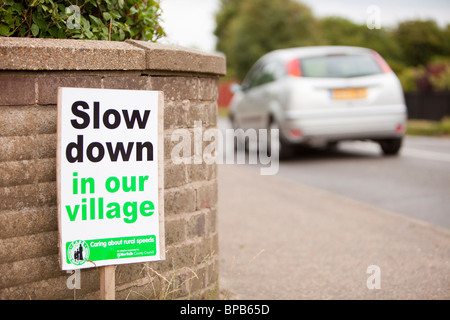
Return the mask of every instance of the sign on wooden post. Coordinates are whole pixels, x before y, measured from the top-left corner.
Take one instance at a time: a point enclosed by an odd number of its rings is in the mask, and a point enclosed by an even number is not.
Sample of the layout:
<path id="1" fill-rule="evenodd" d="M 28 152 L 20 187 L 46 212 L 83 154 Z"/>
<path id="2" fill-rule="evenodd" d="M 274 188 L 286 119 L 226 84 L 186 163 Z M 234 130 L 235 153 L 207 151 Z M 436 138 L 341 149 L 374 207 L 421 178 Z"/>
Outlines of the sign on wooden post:
<path id="1" fill-rule="evenodd" d="M 58 97 L 57 174 L 60 263 L 62 270 L 68 270 L 161 260 L 165 259 L 164 238 L 164 218 L 163 181 L 164 177 L 163 124 L 163 93 L 156 91 L 95 89 L 77 88 L 59 88 Z M 102 270 L 102 274 L 111 275 L 110 268 Z"/>

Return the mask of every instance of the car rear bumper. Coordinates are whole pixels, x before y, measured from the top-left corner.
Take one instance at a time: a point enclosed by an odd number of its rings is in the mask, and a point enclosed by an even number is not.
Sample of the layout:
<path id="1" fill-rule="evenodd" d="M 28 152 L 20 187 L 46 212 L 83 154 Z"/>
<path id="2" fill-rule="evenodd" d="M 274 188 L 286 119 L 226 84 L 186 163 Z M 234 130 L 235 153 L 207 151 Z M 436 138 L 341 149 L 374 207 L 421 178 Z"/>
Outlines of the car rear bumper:
<path id="1" fill-rule="evenodd" d="M 303 143 L 314 140 L 319 140 L 326 142 L 342 140 L 369 139 L 382 139 L 400 137 L 403 135 L 406 128 L 407 113 L 405 104 L 397 105 L 356 107 L 336 108 L 329 108 L 317 110 L 312 109 L 294 110 L 285 113 L 285 117 L 279 123 L 282 136 L 288 141 L 292 143 Z"/>

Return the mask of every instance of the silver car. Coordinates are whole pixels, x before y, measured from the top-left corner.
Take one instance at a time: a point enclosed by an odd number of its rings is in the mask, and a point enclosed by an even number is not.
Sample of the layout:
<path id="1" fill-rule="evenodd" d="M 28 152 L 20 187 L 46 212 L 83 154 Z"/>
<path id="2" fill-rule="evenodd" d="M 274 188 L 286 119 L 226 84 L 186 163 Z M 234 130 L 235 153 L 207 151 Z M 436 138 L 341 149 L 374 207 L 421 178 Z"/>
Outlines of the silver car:
<path id="1" fill-rule="evenodd" d="M 233 88 L 234 96 L 230 104 L 230 119 L 235 129 L 279 129 L 280 158 L 288 157 L 297 145 L 322 146 L 334 146 L 341 140 L 372 140 L 379 143 L 384 154 L 389 155 L 397 154 L 400 148 L 406 127 L 407 113 L 402 88 L 397 77 L 386 62 L 377 52 L 366 48 L 343 46 L 317 46 L 277 50 L 266 54 L 255 63 L 242 83 Z"/>

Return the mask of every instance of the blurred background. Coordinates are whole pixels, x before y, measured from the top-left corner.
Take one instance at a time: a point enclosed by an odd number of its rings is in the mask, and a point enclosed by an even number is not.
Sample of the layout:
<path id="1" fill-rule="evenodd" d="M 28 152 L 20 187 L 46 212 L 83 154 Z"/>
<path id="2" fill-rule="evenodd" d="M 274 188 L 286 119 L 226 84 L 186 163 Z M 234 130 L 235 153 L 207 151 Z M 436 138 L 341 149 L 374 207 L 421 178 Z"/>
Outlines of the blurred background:
<path id="1" fill-rule="evenodd" d="M 219 197 L 221 205 L 221 251 L 223 269 L 239 261 L 248 269 L 242 278 L 240 289 L 245 298 L 290 298 L 379 297 L 364 292 L 362 268 L 365 262 L 358 261 L 355 268 L 349 268 L 350 257 L 363 257 L 382 265 L 382 270 L 391 276 L 384 284 L 380 298 L 449 297 L 448 277 L 450 208 L 450 0 L 413 1 L 409 0 L 342 0 L 338 1 L 326 0 L 161 0 L 163 26 L 167 36 L 161 41 L 225 55 L 227 60 L 227 75 L 219 80 L 219 129 L 229 128 L 228 107 L 233 94 L 230 89 L 232 83 L 240 83 L 256 60 L 269 51 L 290 47 L 324 45 L 345 45 L 367 47 L 375 50 L 383 56 L 401 81 L 408 110 L 407 132 L 399 156 L 383 157 L 378 146 L 369 142 L 341 142 L 336 150 L 308 150 L 289 160 L 280 163 L 277 181 L 272 177 L 259 177 L 234 166 L 223 166 L 219 173 Z M 369 209 L 362 206 L 348 206 L 347 202 L 334 205 L 330 195 L 339 195 L 368 205 L 377 212 L 369 217 L 385 222 L 379 224 L 367 221 L 358 225 L 356 221 Z M 391 220 L 396 214 L 445 230 L 442 234 L 435 229 L 427 236 L 411 225 Z M 328 206 L 329 218 L 322 222 L 313 222 L 322 216 L 320 205 Z M 330 192 L 321 195 L 320 200 L 314 200 L 308 187 Z M 349 283 L 347 287 L 340 284 L 330 266 Z M 354 210 L 355 215 L 344 218 L 337 214 L 340 210 L 348 214 Z M 335 244 L 343 245 L 342 253 L 336 248 L 331 248 Z M 278 278 L 268 277 L 269 272 L 278 273 Z M 278 210 L 265 210 L 275 203 Z M 265 241 L 268 234 L 277 236 Z M 433 240 L 431 234 L 443 237 Z M 262 249 L 268 251 L 259 258 Z M 225 274 L 225 280 L 234 278 Z M 433 253 L 431 247 L 441 251 Z M 312 220 L 305 223 L 306 216 Z"/>
<path id="2" fill-rule="evenodd" d="M 364 1 L 346 0 L 342 1 L 282 0 L 161 0 L 163 26 L 168 36 L 161 41 L 200 49 L 204 51 L 224 54 L 227 58 L 227 76 L 221 79 L 219 103 L 220 114 L 225 115 L 232 94 L 229 88 L 232 83 L 242 81 L 249 69 L 259 57 L 272 50 L 291 47 L 314 45 L 349 45 L 367 47 L 375 50 L 383 56 L 400 79 L 406 95 L 410 118 L 440 121 L 437 123 L 430 123 L 422 121 L 411 121 L 408 132 L 416 134 L 418 130 L 438 131 L 448 134 L 450 123 L 445 118 L 450 111 L 447 107 L 450 98 L 442 92 L 450 89 L 450 2 L 443 0 L 419 1 Z M 431 92 L 440 92 L 432 95 L 420 95 Z"/>
<path id="3" fill-rule="evenodd" d="M 450 227 L 449 201 L 450 178 L 450 2 L 445 0 L 411 1 L 390 1 L 386 0 L 370 1 L 343 0 L 339 1 L 282 0 L 161 0 L 163 26 L 167 36 L 160 41 L 195 48 L 205 51 L 225 55 L 227 60 L 227 75 L 219 80 L 219 127 L 226 128 L 229 103 L 233 95 L 230 88 L 233 83 L 241 82 L 255 61 L 267 52 L 282 48 L 315 45 L 352 45 L 374 49 L 382 55 L 400 79 L 404 91 L 408 112 L 407 134 L 399 158 L 380 160 L 379 148 L 369 143 L 350 142 L 341 144 L 335 152 L 315 151 L 303 154 L 292 161 L 281 164 L 279 174 L 299 182 L 328 190 L 376 205 L 381 208 L 403 213 L 441 226 Z"/>

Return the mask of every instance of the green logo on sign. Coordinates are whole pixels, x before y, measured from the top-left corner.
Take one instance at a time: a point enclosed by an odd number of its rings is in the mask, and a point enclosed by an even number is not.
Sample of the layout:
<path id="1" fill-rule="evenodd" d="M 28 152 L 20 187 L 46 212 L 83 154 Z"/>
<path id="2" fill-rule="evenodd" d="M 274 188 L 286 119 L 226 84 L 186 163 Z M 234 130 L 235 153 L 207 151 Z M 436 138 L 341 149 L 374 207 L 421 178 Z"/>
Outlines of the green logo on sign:
<path id="1" fill-rule="evenodd" d="M 66 255 L 67 263 L 79 266 L 87 262 L 93 263 L 97 261 L 117 259 L 143 257 L 146 256 L 155 256 L 157 252 L 156 247 L 156 235 L 146 235 L 144 236 L 111 238 L 88 240 L 85 241 L 81 240 L 66 242 Z"/>
<path id="2" fill-rule="evenodd" d="M 89 246 L 85 241 L 81 240 L 77 240 L 77 241 L 70 242 L 67 248 L 67 258 L 69 262 L 70 263 L 76 265 L 81 265 L 85 263 L 87 261 L 89 261 L 90 250 Z"/>

